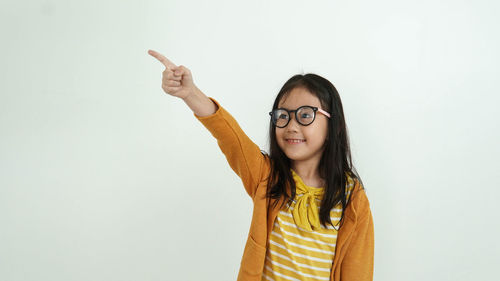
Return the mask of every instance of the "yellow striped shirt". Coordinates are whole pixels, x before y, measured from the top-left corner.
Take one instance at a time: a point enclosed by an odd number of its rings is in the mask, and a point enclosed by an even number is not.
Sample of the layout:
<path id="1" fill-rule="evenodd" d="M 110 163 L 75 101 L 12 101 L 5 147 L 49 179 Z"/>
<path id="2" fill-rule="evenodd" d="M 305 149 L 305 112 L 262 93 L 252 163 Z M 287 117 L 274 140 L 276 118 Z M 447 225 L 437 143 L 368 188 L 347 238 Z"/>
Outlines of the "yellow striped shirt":
<path id="1" fill-rule="evenodd" d="M 308 194 L 319 193 L 321 194 L 320 198 L 314 198 L 317 204 L 306 204 L 303 208 L 316 205 L 315 216 L 305 214 L 314 210 L 303 212 L 305 217 L 311 217 L 311 221 L 319 216 L 319 207 L 321 203 L 322 192 L 318 192 L 323 187 L 313 187 L 305 185 L 300 177 L 292 170 L 293 177 L 297 187 L 297 193 L 290 207 L 285 210 L 280 210 L 274 223 L 267 249 L 262 281 L 271 280 L 295 280 L 299 281 L 308 280 L 329 280 L 336 246 L 338 223 L 342 213 L 342 208 L 340 203 L 330 211 L 331 222 L 335 225 L 335 229 L 331 225 L 316 227 L 313 222 L 311 226 L 307 225 L 312 231 L 305 229 L 305 227 L 298 226 L 295 222 L 303 223 L 304 219 L 295 219 L 293 211 L 301 197 Z M 354 186 L 352 179 L 348 176 L 347 191 L 347 196 L 349 196 Z M 299 194 L 299 184 L 303 190 L 308 192 Z M 299 214 L 295 212 L 296 217 Z"/>

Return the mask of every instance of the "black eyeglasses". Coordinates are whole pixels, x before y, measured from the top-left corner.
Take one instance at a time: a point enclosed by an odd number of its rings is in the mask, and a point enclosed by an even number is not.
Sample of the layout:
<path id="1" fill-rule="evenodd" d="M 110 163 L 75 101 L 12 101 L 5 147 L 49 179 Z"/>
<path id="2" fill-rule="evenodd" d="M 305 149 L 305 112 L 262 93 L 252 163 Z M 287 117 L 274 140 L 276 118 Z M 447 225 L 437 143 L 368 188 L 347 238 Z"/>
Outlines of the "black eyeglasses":
<path id="1" fill-rule="evenodd" d="M 275 109 L 269 113 L 272 122 L 276 127 L 283 128 L 287 126 L 290 120 L 290 114 L 295 111 L 295 117 L 299 124 L 306 126 L 311 124 L 315 119 L 316 115 L 316 111 L 318 111 L 326 116 L 330 119 L 330 114 L 327 112 L 317 107 L 305 105 L 293 110 L 289 110 L 282 108 Z"/>

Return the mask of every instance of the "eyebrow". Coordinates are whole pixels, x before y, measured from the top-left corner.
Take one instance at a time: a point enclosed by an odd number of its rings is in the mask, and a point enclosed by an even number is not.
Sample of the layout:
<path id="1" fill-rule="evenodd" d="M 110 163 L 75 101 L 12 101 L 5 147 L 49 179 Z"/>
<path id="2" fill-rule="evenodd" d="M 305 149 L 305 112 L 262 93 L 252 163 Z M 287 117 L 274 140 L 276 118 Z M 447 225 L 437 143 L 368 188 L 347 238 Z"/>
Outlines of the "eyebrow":
<path id="1" fill-rule="evenodd" d="M 296 109 L 300 107 L 305 106 L 317 107 L 320 108 L 317 106 L 306 104 L 303 105 L 301 105 L 295 108 Z M 289 110 L 292 108 L 281 106 L 276 107 L 279 108 L 283 108 Z"/>

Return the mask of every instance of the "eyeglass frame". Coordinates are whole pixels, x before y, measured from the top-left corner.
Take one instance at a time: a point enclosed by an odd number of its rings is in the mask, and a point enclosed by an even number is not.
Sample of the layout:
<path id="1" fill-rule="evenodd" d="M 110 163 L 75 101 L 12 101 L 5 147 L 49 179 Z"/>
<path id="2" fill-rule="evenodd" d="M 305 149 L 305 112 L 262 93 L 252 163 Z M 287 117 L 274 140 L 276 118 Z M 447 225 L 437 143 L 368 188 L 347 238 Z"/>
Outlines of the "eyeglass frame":
<path id="1" fill-rule="evenodd" d="M 289 110 L 285 108 L 277 108 L 270 112 L 268 113 L 271 117 L 271 121 L 273 125 L 279 128 L 285 128 L 289 123 L 292 118 L 288 119 L 286 124 L 282 127 L 277 126 L 273 121 L 272 115 L 275 110 L 285 110 L 288 114 L 288 116 L 291 116 L 291 113 L 294 113 L 295 118 L 298 123 L 303 126 L 307 126 L 312 124 L 315 120 L 317 111 L 321 113 L 331 119 L 331 115 L 327 112 L 320 108 L 313 106 L 307 105 L 303 105 L 294 110 Z M 307 107 L 312 108 L 314 115 L 313 119 L 310 124 L 305 125 L 300 122 L 297 116 L 296 112 L 302 108 Z"/>

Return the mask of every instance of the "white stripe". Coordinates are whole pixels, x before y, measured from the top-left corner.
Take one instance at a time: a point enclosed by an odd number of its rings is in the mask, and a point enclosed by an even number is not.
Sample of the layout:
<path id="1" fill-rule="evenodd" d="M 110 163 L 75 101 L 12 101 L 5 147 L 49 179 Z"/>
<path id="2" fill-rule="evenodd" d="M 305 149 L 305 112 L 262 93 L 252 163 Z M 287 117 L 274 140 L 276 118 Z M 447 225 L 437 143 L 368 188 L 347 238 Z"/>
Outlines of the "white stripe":
<path id="1" fill-rule="evenodd" d="M 271 263 L 277 266 L 293 272 L 301 276 L 309 277 L 312 278 L 322 280 L 328 280 L 331 278 L 327 277 L 322 277 L 316 276 L 309 274 L 304 273 L 296 270 L 292 268 L 281 264 L 275 261 L 273 261 L 267 257 L 266 257 Z"/>
<path id="2" fill-rule="evenodd" d="M 295 224 L 289 223 L 285 221 L 284 221 L 278 217 L 277 218 L 277 219 L 281 225 L 282 224 L 287 225 L 308 233 L 312 233 L 325 237 L 331 238 L 335 238 L 338 236 L 335 234 L 328 234 L 317 232 L 313 232 L 315 231 L 309 232 L 309 231 L 304 229 L 300 227 Z"/>
<path id="3" fill-rule="evenodd" d="M 279 276 L 280 276 L 286 279 L 296 281 L 294 280 L 298 281 L 302 281 L 301 280 L 291 277 L 285 275 L 274 271 L 267 265 L 265 266 L 269 271 L 273 272 L 274 275 Z"/>
<path id="4" fill-rule="evenodd" d="M 325 268 L 316 267 L 301 263 L 298 262 L 289 258 L 289 257 L 279 254 L 279 253 L 272 250 L 269 251 L 273 254 L 273 255 L 281 257 L 281 258 L 289 261 L 300 267 L 310 268 L 311 269 L 319 271 L 323 271 L 328 272 L 330 271 L 330 267 L 329 267 Z M 329 264 L 331 267 L 331 262 L 329 262 Z"/>
<path id="5" fill-rule="evenodd" d="M 263 276 L 268 280 L 274 281 L 274 280 L 265 274 L 263 272 Z"/>
<path id="6" fill-rule="evenodd" d="M 311 242 L 318 244 L 328 245 L 334 247 L 336 246 L 336 243 L 329 243 L 319 240 L 315 240 L 317 239 L 310 238 L 295 234 L 296 233 L 289 232 L 285 230 L 280 228 L 280 230 L 290 236 L 293 236 L 299 238 L 299 239 Z M 336 234 L 335 236 L 337 236 Z"/>
<path id="7" fill-rule="evenodd" d="M 333 259 L 332 260 L 319 258 L 307 256 L 299 253 L 297 253 L 276 242 L 271 239 L 272 240 L 269 240 L 270 243 L 287 251 L 291 255 L 308 259 L 321 262 L 325 262 L 332 263 Z"/>
<path id="8" fill-rule="evenodd" d="M 320 249 L 315 248 L 298 244 L 290 241 L 285 238 L 280 234 L 277 233 L 273 230 L 271 234 L 275 234 L 274 235 L 279 237 L 288 244 L 295 246 L 299 248 L 305 249 L 318 252 L 327 254 L 334 255 L 334 252 Z"/>

